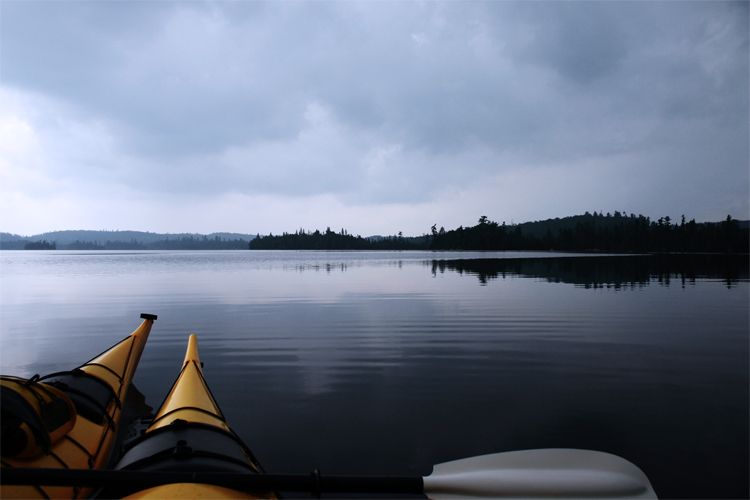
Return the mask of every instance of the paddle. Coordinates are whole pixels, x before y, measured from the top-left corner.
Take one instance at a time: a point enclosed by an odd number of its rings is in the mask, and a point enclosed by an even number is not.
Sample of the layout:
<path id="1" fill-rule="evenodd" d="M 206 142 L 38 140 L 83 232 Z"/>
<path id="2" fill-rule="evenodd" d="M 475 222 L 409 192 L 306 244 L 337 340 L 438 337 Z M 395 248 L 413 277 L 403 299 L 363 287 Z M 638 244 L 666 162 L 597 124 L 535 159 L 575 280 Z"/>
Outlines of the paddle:
<path id="1" fill-rule="evenodd" d="M 514 498 L 619 498 L 628 499 L 657 498 L 655 493 L 646 475 L 636 466 L 623 458 L 603 452 L 573 449 L 536 449 L 483 455 L 435 465 L 432 474 L 424 478 L 424 493 L 436 499 L 489 497 Z"/>
<path id="2" fill-rule="evenodd" d="M 435 465 L 431 475 L 425 477 L 323 476 L 316 472 L 307 475 L 273 474 L 250 474 L 203 472 L 168 472 L 91 470 L 2 468 L 0 478 L 1 484 L 64 486 L 136 486 L 142 489 L 162 484 L 181 483 L 208 483 L 236 489 L 262 491 L 304 491 L 319 495 L 326 492 L 399 493 L 425 494 L 436 499 L 493 497 L 498 498 L 608 498 L 634 499 L 657 498 L 647 477 L 638 467 L 624 459 L 607 453 L 586 450 L 564 449 L 540 449 L 500 453 L 473 457 Z"/>

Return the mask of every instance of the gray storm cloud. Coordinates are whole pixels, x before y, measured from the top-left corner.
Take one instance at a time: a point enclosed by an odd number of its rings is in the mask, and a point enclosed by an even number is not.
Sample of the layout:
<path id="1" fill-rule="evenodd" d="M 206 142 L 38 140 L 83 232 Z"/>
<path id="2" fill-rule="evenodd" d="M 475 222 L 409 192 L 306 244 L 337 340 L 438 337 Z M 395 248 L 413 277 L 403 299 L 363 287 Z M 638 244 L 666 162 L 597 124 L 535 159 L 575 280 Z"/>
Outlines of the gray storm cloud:
<path id="1" fill-rule="evenodd" d="M 582 177 L 597 179 L 598 190 L 613 192 L 613 209 L 669 213 L 691 211 L 693 216 L 715 218 L 732 210 L 740 217 L 748 214 L 748 4 L 744 2 L 585 2 L 313 3 L 205 2 L 30 2 L 2 3 L 0 72 L 8 109 L 31 130 L 38 153 L 5 157 L 6 178 L 33 171 L 40 176 L 67 182 L 73 197 L 76 184 L 102 190 L 147 189 L 171 196 L 276 195 L 290 197 L 332 195 L 346 205 L 437 202 L 451 189 L 472 189 L 506 176 L 552 168 L 551 182 L 587 165 Z M 548 209 L 548 216 L 566 215 L 581 207 L 569 200 L 600 199 L 572 177 L 558 189 L 571 195 Z M 538 174 L 529 174 L 528 182 L 518 181 L 531 200 Z M 517 214 L 539 215 L 530 202 L 525 213 L 520 200 Z"/>

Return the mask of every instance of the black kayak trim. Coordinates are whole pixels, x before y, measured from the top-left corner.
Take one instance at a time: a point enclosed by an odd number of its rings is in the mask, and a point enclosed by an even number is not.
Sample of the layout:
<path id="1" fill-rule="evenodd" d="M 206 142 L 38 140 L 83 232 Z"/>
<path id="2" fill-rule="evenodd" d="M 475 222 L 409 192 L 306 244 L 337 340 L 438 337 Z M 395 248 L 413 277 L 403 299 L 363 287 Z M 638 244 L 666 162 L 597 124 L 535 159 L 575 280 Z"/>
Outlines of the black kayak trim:
<path id="1" fill-rule="evenodd" d="M 261 472 L 256 466 L 254 458 L 245 444 L 236 436 L 224 430 L 207 424 L 193 423 L 177 420 L 170 425 L 152 431 L 142 436 L 125 451 L 116 465 L 117 470 L 169 471 L 219 471 L 227 467 L 238 472 L 256 473 Z"/>
<path id="2" fill-rule="evenodd" d="M 215 485 L 243 491 L 274 491 L 307 492 L 317 496 L 323 493 L 343 493 L 347 492 L 423 494 L 424 488 L 423 478 L 419 476 L 367 476 L 321 475 L 317 470 L 307 474 L 289 474 L 206 472 L 113 470 L 33 469 L 12 468 L 3 470 L 0 483 L 21 485 L 74 486 L 89 486 L 132 487 L 137 486 L 139 490 L 161 485 L 180 483 L 198 483 Z"/>

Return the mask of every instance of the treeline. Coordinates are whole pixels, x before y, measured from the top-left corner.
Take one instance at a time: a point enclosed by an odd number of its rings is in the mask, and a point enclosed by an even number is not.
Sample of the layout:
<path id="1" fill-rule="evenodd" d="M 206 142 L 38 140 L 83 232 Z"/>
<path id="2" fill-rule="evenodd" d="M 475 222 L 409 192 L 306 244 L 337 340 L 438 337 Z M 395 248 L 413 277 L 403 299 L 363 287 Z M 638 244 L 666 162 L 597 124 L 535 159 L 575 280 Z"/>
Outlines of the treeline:
<path id="1" fill-rule="evenodd" d="M 45 240 L 41 240 L 43 241 L 38 241 L 25 243 L 24 250 L 55 250 L 56 246 L 54 242 L 51 243 Z"/>
<path id="2" fill-rule="evenodd" d="M 635 253 L 639 252 L 748 253 L 750 246 L 750 227 L 747 221 L 737 221 L 728 215 L 724 221 L 698 223 L 693 219 L 687 221 L 683 215 L 678 223 L 665 216 L 655 220 L 642 215 L 626 214 L 616 211 L 612 214 L 593 213 L 510 225 L 493 221 L 482 215 L 476 225 L 448 230 L 433 224 L 429 234 L 413 237 L 401 235 L 364 237 L 350 234 L 344 229 L 334 233 L 329 227 L 324 232 L 301 230 L 280 235 L 256 236 L 234 233 L 215 233 L 211 235 L 146 233 L 130 231 L 61 231 L 29 237 L 0 233 L 0 249 L 93 250 L 220 250 L 243 249 L 350 250 L 541 250 Z"/>
<path id="3" fill-rule="evenodd" d="M 538 250 L 608 252 L 678 252 L 747 253 L 750 246 L 750 229 L 747 221 L 738 221 L 729 216 L 722 222 L 697 223 L 694 219 L 686 221 L 684 215 L 677 224 L 668 216 L 653 220 L 643 215 L 627 214 L 616 211 L 612 214 L 588 213 L 581 215 L 508 225 L 490 220 L 487 216 L 480 217 L 476 225 L 448 230 L 433 224 L 429 234 L 416 237 L 393 236 L 364 238 L 352 235 L 343 229 L 337 233 L 328 228 L 325 232 L 300 230 L 279 235 L 258 236 L 250 242 L 249 249 L 340 250 Z"/>
<path id="4" fill-rule="evenodd" d="M 436 250 L 540 250 L 626 252 L 724 252 L 747 253 L 750 246 L 750 231 L 746 222 L 742 225 L 730 216 L 720 223 L 696 223 L 694 219 L 687 222 L 683 216 L 679 223 L 673 223 L 669 216 L 653 220 L 641 215 L 626 215 L 619 212 L 603 214 L 587 212 L 583 215 L 515 225 L 498 224 L 484 216 L 480 217 L 476 226 L 464 228 L 460 227 L 450 231 L 438 230 L 433 226 L 429 249 Z"/>
<path id="5" fill-rule="evenodd" d="M 78 241 L 65 245 L 61 245 L 60 249 L 77 250 L 217 250 L 246 249 L 248 244 L 248 240 L 236 239 L 224 239 L 217 236 L 210 238 L 206 236 L 200 237 L 187 236 L 179 238 L 158 240 L 149 242 L 141 242 L 137 240 L 125 241 L 108 241 L 102 244 L 94 242 L 84 242 Z"/>
<path id="6" fill-rule="evenodd" d="M 413 250 L 426 249 L 431 239 L 427 236 L 417 237 L 405 237 L 401 234 L 392 236 L 364 238 L 358 235 L 351 235 L 344 228 L 337 233 L 329 228 L 322 232 L 318 230 L 310 231 L 303 229 L 290 233 L 283 233 L 279 235 L 270 234 L 266 236 L 257 235 L 254 239 L 250 241 L 248 247 L 252 250 L 267 250 L 271 249 L 294 250 Z"/>
<path id="7" fill-rule="evenodd" d="M 220 232 L 208 234 L 190 233 L 156 233 L 140 231 L 78 230 L 61 230 L 26 236 L 0 232 L 0 249 L 17 250 L 23 250 L 27 243 L 44 241 L 53 242 L 58 250 L 143 250 L 166 249 L 207 250 L 246 249 L 248 243 L 254 236 L 249 234 Z"/>
<path id="8" fill-rule="evenodd" d="M 193 236 L 176 239 L 172 239 L 160 240 L 147 244 L 147 249 L 160 250 L 241 250 L 247 248 L 249 241 L 242 239 L 225 239 L 218 236 L 211 238 L 206 236 L 200 237 L 191 237 Z"/>
<path id="9" fill-rule="evenodd" d="M 49 242 L 45 240 L 39 241 L 29 241 L 21 240 L 0 242 L 0 249 L 17 250 L 118 250 L 242 250 L 247 249 L 249 240 L 243 239 L 226 239 L 218 236 L 210 237 L 205 236 L 201 237 L 185 236 L 187 237 L 175 238 L 144 242 L 133 239 L 129 241 L 84 241 L 78 240 L 67 243 Z"/>

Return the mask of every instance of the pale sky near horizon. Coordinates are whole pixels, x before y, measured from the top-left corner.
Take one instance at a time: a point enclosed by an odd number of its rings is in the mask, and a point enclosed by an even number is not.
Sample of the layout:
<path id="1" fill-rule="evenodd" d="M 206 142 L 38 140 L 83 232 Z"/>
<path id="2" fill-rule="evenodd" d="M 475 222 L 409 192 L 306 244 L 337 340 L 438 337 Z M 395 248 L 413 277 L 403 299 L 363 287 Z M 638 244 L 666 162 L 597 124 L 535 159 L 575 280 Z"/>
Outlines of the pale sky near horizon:
<path id="1" fill-rule="evenodd" d="M 474 224 L 480 215 L 511 223 L 596 211 L 719 220 L 729 215 L 750 219 L 748 2 L 262 2 L 153 2 L 0 0 L 0 230 L 26 235 L 60 229 L 110 229 L 167 232 L 215 232 L 265 233 L 330 227 L 358 234 L 425 234 L 434 222 L 447 228 Z"/>

